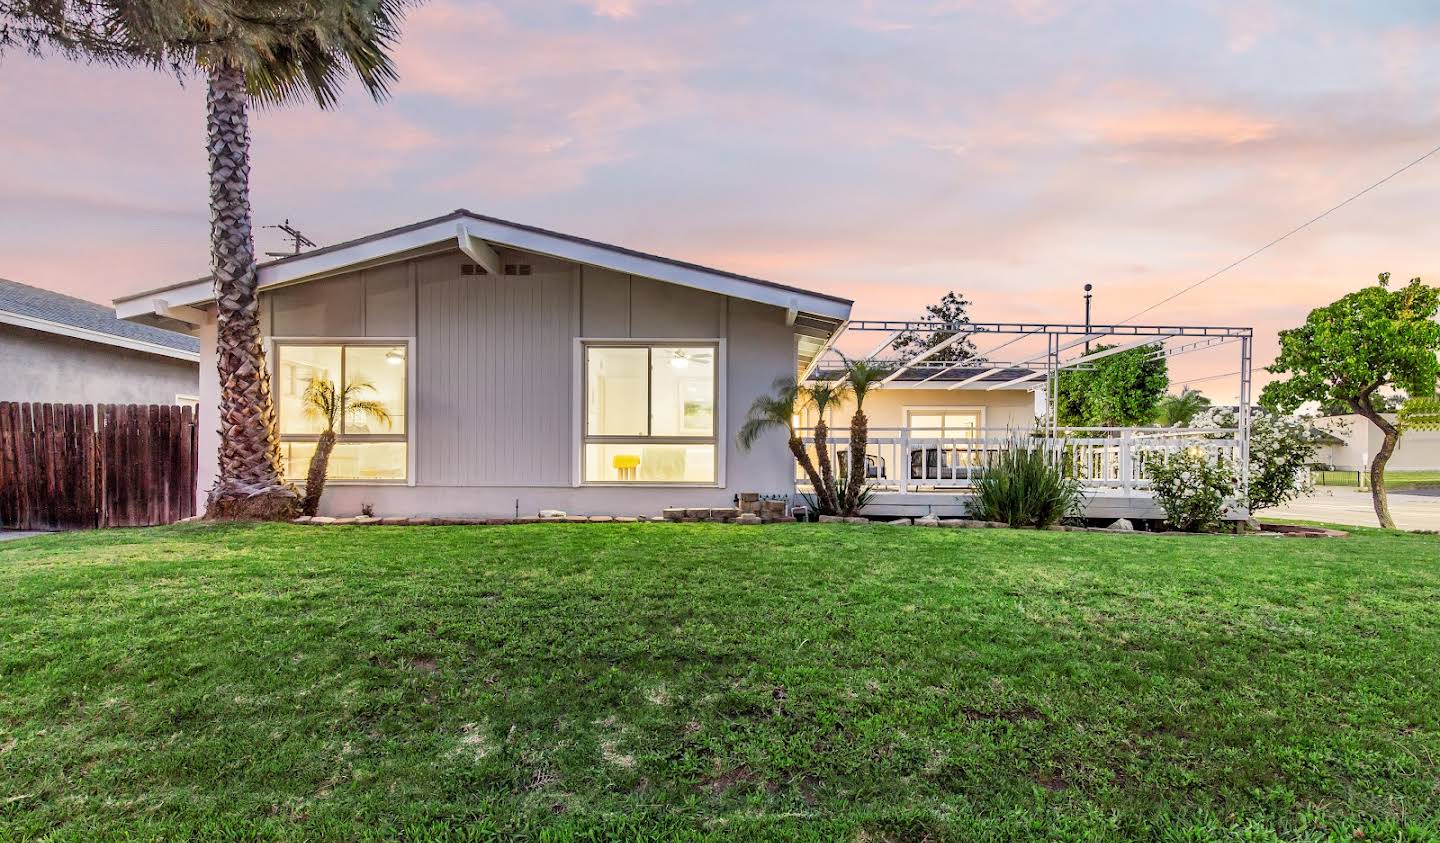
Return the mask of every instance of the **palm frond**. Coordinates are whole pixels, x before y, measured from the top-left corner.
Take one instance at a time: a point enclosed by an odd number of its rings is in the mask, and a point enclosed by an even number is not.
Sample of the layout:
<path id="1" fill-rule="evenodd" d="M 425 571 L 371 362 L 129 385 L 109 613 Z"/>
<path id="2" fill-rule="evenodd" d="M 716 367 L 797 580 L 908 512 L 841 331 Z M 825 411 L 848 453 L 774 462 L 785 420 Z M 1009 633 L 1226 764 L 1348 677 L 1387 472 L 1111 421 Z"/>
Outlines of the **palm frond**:
<path id="1" fill-rule="evenodd" d="M 850 359 L 841 354 L 846 385 L 848 384 L 850 394 L 854 397 L 857 412 L 861 410 L 867 393 L 875 388 L 894 371 L 893 367 L 866 359 Z"/>
<path id="2" fill-rule="evenodd" d="M 803 389 L 793 379 L 781 377 L 772 383 L 772 393 L 758 396 L 749 407 L 745 421 L 737 432 L 737 444 L 747 452 L 761 436 L 770 429 L 781 428 L 793 433 L 794 416 L 797 411 Z"/>

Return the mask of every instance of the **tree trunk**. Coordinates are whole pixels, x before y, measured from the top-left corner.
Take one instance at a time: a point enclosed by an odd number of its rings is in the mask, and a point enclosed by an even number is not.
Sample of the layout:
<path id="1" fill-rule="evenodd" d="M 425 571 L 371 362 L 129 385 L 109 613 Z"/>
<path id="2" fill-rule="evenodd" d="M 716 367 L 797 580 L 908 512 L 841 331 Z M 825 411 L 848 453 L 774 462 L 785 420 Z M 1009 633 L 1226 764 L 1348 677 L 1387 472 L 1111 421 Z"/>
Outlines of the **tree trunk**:
<path id="1" fill-rule="evenodd" d="M 336 439 L 336 433 L 331 429 L 320 434 L 315 452 L 308 468 L 305 490 L 301 510 L 303 515 L 316 516 L 328 473 L 328 464 Z"/>
<path id="2" fill-rule="evenodd" d="M 817 490 L 817 499 L 822 507 L 829 510 L 828 514 L 840 514 L 840 506 L 835 493 L 834 467 L 831 460 L 827 439 L 828 428 L 822 417 L 817 419 L 814 430 L 816 456 L 822 488 Z"/>
<path id="3" fill-rule="evenodd" d="M 857 510 L 861 494 L 867 479 L 866 451 L 868 440 L 868 419 L 858 407 L 852 418 L 850 429 L 849 458 L 849 475 L 847 479 L 846 492 L 842 514 L 849 516 L 858 515 Z"/>
<path id="4" fill-rule="evenodd" d="M 208 69 L 207 123 L 210 179 L 212 271 L 217 305 L 217 366 L 220 385 L 219 428 L 219 475 L 207 502 L 207 517 L 280 519 L 293 516 L 297 493 L 281 481 L 279 444 L 260 332 L 256 272 L 249 193 L 249 139 L 243 70 L 225 65 Z"/>
<path id="5" fill-rule="evenodd" d="M 1388 508 L 1388 496 L 1385 484 L 1384 470 L 1398 443 L 1400 431 L 1375 410 L 1370 398 L 1375 388 L 1370 388 L 1363 393 L 1359 401 L 1351 401 L 1352 409 L 1366 418 L 1383 432 L 1383 444 L 1371 461 L 1370 474 L 1372 501 L 1380 527 L 1394 530 L 1395 524 Z"/>
<path id="6" fill-rule="evenodd" d="M 822 494 L 820 490 L 823 486 L 822 480 L 809 453 L 800 437 L 792 434 L 788 442 L 791 452 L 811 483 L 812 487 L 816 490 L 816 502 L 823 505 Z"/>

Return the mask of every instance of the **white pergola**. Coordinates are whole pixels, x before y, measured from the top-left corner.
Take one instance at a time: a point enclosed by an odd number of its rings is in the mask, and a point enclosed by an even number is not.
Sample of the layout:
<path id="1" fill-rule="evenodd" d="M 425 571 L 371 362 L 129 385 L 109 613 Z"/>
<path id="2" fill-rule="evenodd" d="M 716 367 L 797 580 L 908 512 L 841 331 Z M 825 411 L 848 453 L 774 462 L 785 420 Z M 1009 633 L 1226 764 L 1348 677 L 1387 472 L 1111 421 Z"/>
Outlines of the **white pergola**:
<path id="1" fill-rule="evenodd" d="M 1100 359 L 1132 349 L 1150 347 L 1155 358 L 1168 358 L 1234 343 L 1239 345 L 1239 387 L 1237 421 L 1240 451 L 1238 468 L 1242 484 L 1247 484 L 1252 386 L 1251 376 L 1253 328 L 1246 327 L 1157 325 L 1037 323 L 954 323 L 939 321 L 851 320 L 842 327 L 841 332 L 880 333 L 885 337 L 864 359 L 890 364 L 894 369 L 882 382 L 887 385 L 912 372 L 922 379 L 906 381 L 908 385 L 928 384 L 958 370 L 979 370 L 945 386 L 949 389 L 969 388 L 990 390 L 1015 387 L 1045 379 L 1034 388 L 1045 392 L 1045 427 L 1052 436 L 1059 432 L 1056 414 L 1057 382 L 1060 371 L 1089 368 Z M 888 359 L 882 356 L 903 335 L 946 337 L 927 351 L 907 359 Z M 935 355 L 966 339 L 975 340 L 981 351 L 962 361 L 934 361 Z M 834 357 L 833 340 L 825 354 L 817 356 L 805 376 L 822 379 L 835 377 L 835 370 L 826 368 L 825 361 Z M 1014 354 L 1014 359 L 1000 363 L 994 356 L 1028 340 L 1044 339 L 1044 350 Z M 1087 352 L 1090 343 L 1107 342 L 1113 344 L 1101 351 Z"/>

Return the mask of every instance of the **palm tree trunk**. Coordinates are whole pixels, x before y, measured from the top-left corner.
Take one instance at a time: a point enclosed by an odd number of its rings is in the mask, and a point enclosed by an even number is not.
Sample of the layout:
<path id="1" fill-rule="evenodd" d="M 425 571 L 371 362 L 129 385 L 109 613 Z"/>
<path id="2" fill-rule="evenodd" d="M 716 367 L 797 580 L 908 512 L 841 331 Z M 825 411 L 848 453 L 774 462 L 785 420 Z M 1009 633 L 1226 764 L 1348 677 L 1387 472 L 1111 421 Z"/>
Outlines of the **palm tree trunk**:
<path id="1" fill-rule="evenodd" d="M 868 417 L 858 408 L 852 417 L 850 429 L 849 456 L 849 474 L 842 514 L 849 516 L 857 515 L 856 510 L 867 478 L 866 453 L 868 438 Z"/>
<path id="2" fill-rule="evenodd" d="M 816 502 L 823 505 L 822 489 L 823 483 L 811 457 L 802 440 L 799 436 L 792 434 L 788 442 L 792 454 L 816 491 Z"/>
<path id="3" fill-rule="evenodd" d="M 328 463 L 336 441 L 336 433 L 331 429 L 320 434 L 315 452 L 312 458 L 308 469 L 304 496 L 301 509 L 303 515 L 312 516 L 316 515 L 327 477 Z"/>
<path id="4" fill-rule="evenodd" d="M 827 440 L 828 427 L 822 418 L 818 418 L 814 427 L 815 447 L 820 479 L 822 486 L 817 491 L 817 500 L 825 508 L 829 510 L 828 514 L 840 514 L 840 508 L 835 489 L 834 471 Z"/>
<path id="5" fill-rule="evenodd" d="M 224 64 L 208 68 L 207 122 L 210 181 L 212 268 L 217 306 L 217 365 L 220 384 L 219 475 L 206 504 L 208 518 L 287 518 L 294 515 L 296 492 L 281 482 L 279 444 L 260 334 L 256 267 L 249 196 L 249 141 L 244 70 Z"/>

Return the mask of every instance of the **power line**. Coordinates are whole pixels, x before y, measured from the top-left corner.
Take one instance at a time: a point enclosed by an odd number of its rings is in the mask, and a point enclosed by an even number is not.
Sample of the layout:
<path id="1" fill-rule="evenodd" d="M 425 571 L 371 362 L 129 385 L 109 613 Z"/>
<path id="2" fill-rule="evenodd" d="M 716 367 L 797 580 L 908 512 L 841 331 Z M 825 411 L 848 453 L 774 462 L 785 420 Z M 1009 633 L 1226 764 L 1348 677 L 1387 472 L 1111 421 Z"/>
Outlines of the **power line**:
<path id="1" fill-rule="evenodd" d="M 1419 157 L 1329 209 L 1215 272 L 1134 314 L 1117 324 L 1123 324 L 1153 310 L 1186 293 L 1197 288 L 1289 238 L 1379 187 L 1440 151 L 1439 145 Z"/>

